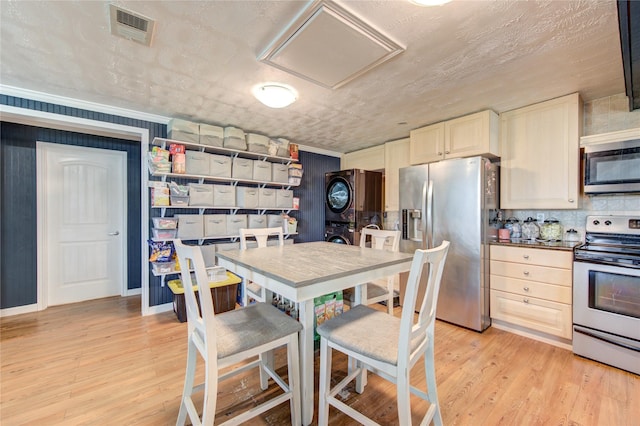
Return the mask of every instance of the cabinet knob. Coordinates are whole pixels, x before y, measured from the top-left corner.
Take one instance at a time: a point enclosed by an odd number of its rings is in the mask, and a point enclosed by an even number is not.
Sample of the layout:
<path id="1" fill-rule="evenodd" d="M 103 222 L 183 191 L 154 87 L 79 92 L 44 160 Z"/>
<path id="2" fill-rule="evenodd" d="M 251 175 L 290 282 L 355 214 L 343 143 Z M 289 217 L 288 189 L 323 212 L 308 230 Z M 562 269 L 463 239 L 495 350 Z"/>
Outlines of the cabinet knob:
<path id="1" fill-rule="evenodd" d="M 530 303 L 529 302 L 529 300 L 530 299 L 527 298 L 523 299 L 523 302 L 526 304 Z"/>
<path id="2" fill-rule="evenodd" d="M 523 290 L 527 292 L 529 292 L 529 287 L 523 287 Z"/>
<path id="3" fill-rule="evenodd" d="M 568 202 L 573 203 L 574 201 L 574 199 L 569 199 Z"/>
<path id="4" fill-rule="evenodd" d="M 522 273 L 526 276 L 530 275 L 529 274 L 529 271 L 525 271 Z"/>
<path id="5" fill-rule="evenodd" d="M 445 154 L 450 154 L 450 151 L 445 151 Z"/>
<path id="6" fill-rule="evenodd" d="M 524 260 L 525 259 L 529 259 L 529 255 L 523 255 Z"/>
<path id="7" fill-rule="evenodd" d="M 438 152 L 437 155 L 440 156 L 444 154 L 442 152 Z"/>

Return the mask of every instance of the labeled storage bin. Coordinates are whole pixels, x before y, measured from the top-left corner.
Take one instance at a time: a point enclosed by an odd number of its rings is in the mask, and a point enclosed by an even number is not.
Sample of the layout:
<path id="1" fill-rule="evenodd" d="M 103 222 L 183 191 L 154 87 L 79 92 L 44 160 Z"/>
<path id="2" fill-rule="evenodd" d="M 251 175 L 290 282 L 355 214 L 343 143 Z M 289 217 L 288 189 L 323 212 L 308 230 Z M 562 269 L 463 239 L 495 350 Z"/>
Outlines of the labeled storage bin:
<path id="1" fill-rule="evenodd" d="M 261 228 L 266 228 L 267 226 L 267 218 L 265 215 L 249 214 L 247 219 L 248 223 L 248 228 L 252 229 Z"/>
<path id="2" fill-rule="evenodd" d="M 286 230 L 283 226 L 284 221 L 283 216 L 279 215 L 270 214 L 265 216 L 267 216 L 267 227 L 272 228 L 272 227 L 283 228 L 283 232 L 287 234 L 287 228 Z"/>
<path id="3" fill-rule="evenodd" d="M 236 207 L 236 190 L 234 186 L 228 185 L 213 185 L 213 199 L 214 207 Z"/>
<path id="4" fill-rule="evenodd" d="M 170 120 L 167 126 L 167 137 L 170 139 L 192 143 L 199 143 L 200 124 L 189 121 L 175 118 Z"/>
<path id="5" fill-rule="evenodd" d="M 232 177 L 236 179 L 253 180 L 253 160 L 244 158 L 237 157 L 233 159 L 232 168 Z"/>
<path id="6" fill-rule="evenodd" d="M 208 184 L 201 184 L 189 183 L 189 205 L 195 206 L 210 207 L 214 207 L 214 185 Z"/>
<path id="7" fill-rule="evenodd" d="M 171 206 L 183 207 L 189 205 L 189 196 L 180 196 L 172 195 L 170 196 Z"/>
<path id="8" fill-rule="evenodd" d="M 236 198 L 237 206 L 242 208 L 249 209 L 253 209 L 258 208 L 259 198 L 258 188 L 252 187 L 245 187 L 237 186 L 236 189 Z"/>
<path id="9" fill-rule="evenodd" d="M 288 172 L 289 166 L 285 164 L 273 163 L 272 166 L 272 174 L 271 181 L 274 182 L 287 184 L 289 177 Z"/>
<path id="10" fill-rule="evenodd" d="M 227 215 L 227 231 L 229 235 L 239 235 L 239 229 L 243 228 L 247 228 L 247 214 L 242 214 L 240 215 Z"/>
<path id="11" fill-rule="evenodd" d="M 212 237 L 216 237 L 229 235 L 227 229 L 227 215 L 223 214 L 211 214 L 209 215 L 203 215 L 204 227 L 204 234 L 205 238 Z"/>
<path id="12" fill-rule="evenodd" d="M 263 181 L 267 182 L 271 181 L 272 175 L 272 163 L 265 161 L 253 161 L 253 180 Z"/>
<path id="13" fill-rule="evenodd" d="M 165 218 L 159 217 L 157 218 L 152 218 L 153 223 L 153 227 L 157 229 L 176 229 L 177 227 L 177 218 Z"/>
<path id="14" fill-rule="evenodd" d="M 172 262 L 152 262 L 152 270 L 154 274 L 166 274 L 171 273 L 175 271 L 175 262 L 171 261 Z"/>
<path id="15" fill-rule="evenodd" d="M 246 136 L 247 150 L 251 152 L 263 154 L 268 154 L 269 150 L 268 151 L 269 145 L 269 137 L 261 135 L 252 133 L 248 133 Z"/>
<path id="16" fill-rule="evenodd" d="M 196 151 L 188 151 L 185 153 L 186 161 L 186 173 L 193 175 L 209 175 L 209 169 L 210 167 L 209 162 L 209 158 L 210 154 L 202 152 Z"/>
<path id="17" fill-rule="evenodd" d="M 276 206 L 274 207 L 288 209 L 293 208 L 293 191 L 291 190 L 278 189 L 274 192 L 276 192 Z"/>
<path id="18" fill-rule="evenodd" d="M 259 208 L 276 208 L 276 190 L 272 188 L 259 188 Z"/>
<path id="19" fill-rule="evenodd" d="M 232 162 L 230 157 L 222 155 L 210 154 L 209 157 L 209 175 L 216 177 L 220 177 L 231 178 Z"/>
<path id="20" fill-rule="evenodd" d="M 178 219 L 178 229 L 177 238 L 184 239 L 200 239 L 204 237 L 203 215 L 187 214 L 189 215 L 177 215 Z"/>
<path id="21" fill-rule="evenodd" d="M 269 143 L 269 147 L 268 151 L 269 155 L 274 156 L 285 157 L 289 157 L 289 140 L 282 138 L 273 138 L 275 139 L 270 139 Z"/>
<path id="22" fill-rule="evenodd" d="M 230 126 L 224 128 L 223 147 L 227 148 L 239 150 L 246 150 L 247 146 L 244 131 L 234 127 Z"/>
<path id="23" fill-rule="evenodd" d="M 155 229 L 152 229 L 153 238 L 156 239 L 172 239 L 176 238 L 177 233 L 177 229 L 159 229 L 153 228 Z"/>
<path id="24" fill-rule="evenodd" d="M 199 140 L 200 144 L 209 146 L 218 147 L 222 147 L 223 145 L 224 130 L 222 127 L 205 124 L 200 124 L 200 138 Z"/>

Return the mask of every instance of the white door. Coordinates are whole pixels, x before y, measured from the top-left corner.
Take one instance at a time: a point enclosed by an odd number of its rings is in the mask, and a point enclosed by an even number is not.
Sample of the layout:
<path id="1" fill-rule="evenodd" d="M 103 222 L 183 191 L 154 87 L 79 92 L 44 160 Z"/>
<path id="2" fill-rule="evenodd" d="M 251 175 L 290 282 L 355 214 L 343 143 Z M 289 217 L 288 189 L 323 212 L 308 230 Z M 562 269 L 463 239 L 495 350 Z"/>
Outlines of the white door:
<path id="1" fill-rule="evenodd" d="M 38 142 L 38 178 L 39 222 L 43 228 L 39 234 L 45 240 L 39 242 L 42 261 L 39 272 L 43 275 L 39 279 L 43 287 L 40 294 L 49 305 L 56 305 L 123 294 L 125 287 L 126 232 L 125 211 L 126 153 L 116 151 Z"/>

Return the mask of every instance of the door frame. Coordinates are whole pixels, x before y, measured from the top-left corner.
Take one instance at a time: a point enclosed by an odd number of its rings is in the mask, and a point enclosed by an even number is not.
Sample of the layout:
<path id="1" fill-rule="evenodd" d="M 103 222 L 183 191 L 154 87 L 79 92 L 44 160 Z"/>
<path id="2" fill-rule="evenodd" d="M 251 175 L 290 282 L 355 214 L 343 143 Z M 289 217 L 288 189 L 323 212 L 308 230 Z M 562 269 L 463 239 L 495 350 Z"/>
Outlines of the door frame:
<path id="1" fill-rule="evenodd" d="M 140 248 L 142 255 L 142 261 L 140 266 L 142 279 L 141 290 L 141 315 L 150 315 L 172 309 L 170 304 L 149 307 L 149 273 L 148 264 L 145 260 L 149 256 L 146 242 L 149 238 L 149 202 L 146 189 L 148 185 L 148 177 L 146 171 L 146 161 L 149 149 L 149 129 L 122 125 L 70 116 L 56 114 L 37 110 L 33 110 L 0 104 L 0 114 L 2 121 L 10 122 L 45 128 L 62 130 L 94 135 L 105 136 L 129 140 L 140 143 L 141 147 L 141 191 L 140 195 L 141 203 L 140 219 L 141 223 L 141 241 Z M 36 275 L 41 276 L 42 272 L 39 268 Z M 40 300 L 38 300 L 35 309 L 39 309 Z M 21 309 L 20 313 L 28 312 Z M 159 122 L 150 119 L 146 121 Z"/>
<path id="2" fill-rule="evenodd" d="M 47 168 L 46 163 L 46 153 L 51 150 L 82 151 L 107 151 L 111 154 L 120 157 L 122 168 L 118 173 L 124 173 L 121 191 L 122 199 L 122 209 L 119 213 L 122 225 L 119 251 L 120 261 L 122 266 L 119 289 L 120 296 L 127 296 L 127 273 L 128 269 L 127 256 L 127 248 L 128 234 L 126 213 L 127 209 L 126 187 L 127 161 L 127 153 L 122 151 L 54 143 L 43 141 L 36 141 L 37 224 L 37 302 L 38 310 L 45 310 L 48 306 L 49 284 L 48 268 L 49 250 L 48 232 L 49 214 L 47 210 L 47 203 L 49 196 L 49 189 L 46 177 Z"/>

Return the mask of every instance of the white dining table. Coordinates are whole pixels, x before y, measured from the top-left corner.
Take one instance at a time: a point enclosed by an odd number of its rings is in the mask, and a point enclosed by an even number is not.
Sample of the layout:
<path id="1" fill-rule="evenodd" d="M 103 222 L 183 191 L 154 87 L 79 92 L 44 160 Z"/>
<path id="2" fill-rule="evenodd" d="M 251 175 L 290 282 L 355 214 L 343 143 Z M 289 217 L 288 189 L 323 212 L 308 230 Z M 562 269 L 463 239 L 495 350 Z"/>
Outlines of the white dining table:
<path id="1" fill-rule="evenodd" d="M 362 247 L 325 242 L 304 243 L 253 249 L 223 251 L 216 253 L 218 264 L 248 280 L 253 281 L 270 291 L 297 303 L 299 307 L 299 320 L 303 326 L 300 335 L 300 349 L 302 404 L 302 425 L 309 425 L 313 419 L 314 399 L 314 298 L 333 292 L 356 286 L 356 304 L 360 301 L 366 289 L 365 283 L 394 274 L 409 271 L 413 255 L 405 253 L 397 253 Z"/>

